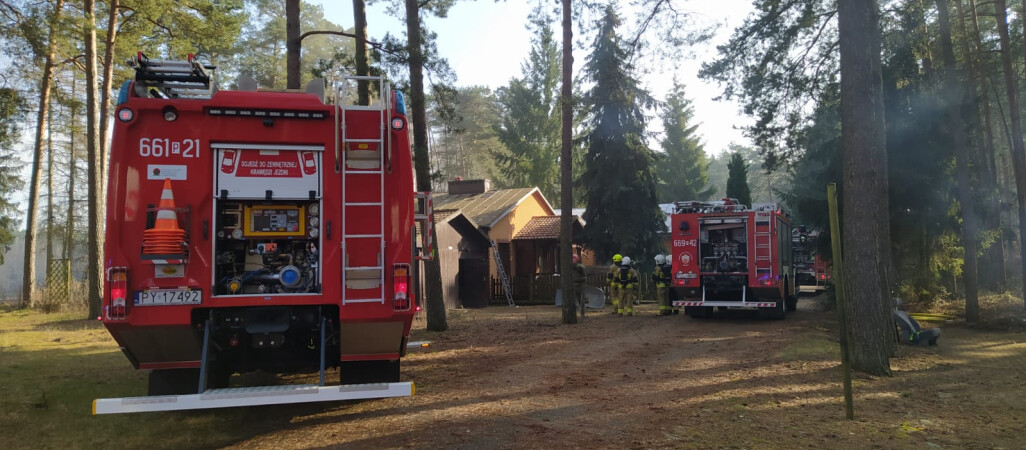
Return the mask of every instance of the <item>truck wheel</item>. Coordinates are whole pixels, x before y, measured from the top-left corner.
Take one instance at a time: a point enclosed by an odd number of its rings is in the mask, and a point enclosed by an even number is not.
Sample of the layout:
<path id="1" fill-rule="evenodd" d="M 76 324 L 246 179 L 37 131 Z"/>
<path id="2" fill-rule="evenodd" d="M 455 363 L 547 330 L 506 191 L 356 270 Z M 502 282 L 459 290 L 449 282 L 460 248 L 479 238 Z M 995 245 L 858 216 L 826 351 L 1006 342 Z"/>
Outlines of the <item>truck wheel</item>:
<path id="1" fill-rule="evenodd" d="M 713 307 L 684 307 L 684 314 L 689 316 L 693 318 L 708 318 L 712 313 Z"/>
<path id="2" fill-rule="evenodd" d="M 786 318 L 787 308 L 786 304 L 787 302 L 787 296 L 779 299 L 776 304 L 770 312 L 770 318 L 776 320 L 781 320 Z"/>
<path id="3" fill-rule="evenodd" d="M 786 284 L 788 290 L 792 290 L 789 295 L 785 296 L 786 302 L 786 311 L 789 312 L 797 311 L 798 293 L 799 288 L 798 285 L 794 285 Z"/>
<path id="4" fill-rule="evenodd" d="M 148 395 L 153 396 L 194 394 L 198 392 L 199 372 L 199 368 L 188 368 L 184 369 L 157 369 L 150 371 L 148 382 Z"/>
<path id="5" fill-rule="evenodd" d="M 795 297 L 791 297 L 786 301 L 787 311 L 792 312 L 796 311 L 797 309 L 797 305 L 798 299 Z"/>
<path id="6" fill-rule="evenodd" d="M 786 317 L 786 299 L 779 299 L 773 307 L 767 308 L 759 308 L 758 313 L 760 319 L 782 320 Z"/>
<path id="7" fill-rule="evenodd" d="M 340 384 L 355 384 L 384 383 L 399 382 L 399 376 L 400 360 L 394 360 L 352 361 L 345 361 L 340 364 Z"/>

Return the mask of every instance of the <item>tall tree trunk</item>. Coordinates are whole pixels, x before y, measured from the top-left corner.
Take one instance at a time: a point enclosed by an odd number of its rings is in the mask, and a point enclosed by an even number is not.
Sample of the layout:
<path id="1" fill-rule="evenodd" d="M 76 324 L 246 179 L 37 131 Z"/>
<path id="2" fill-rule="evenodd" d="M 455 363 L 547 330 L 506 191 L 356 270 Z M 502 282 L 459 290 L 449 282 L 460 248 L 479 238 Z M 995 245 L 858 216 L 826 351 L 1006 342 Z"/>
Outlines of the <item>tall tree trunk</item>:
<path id="1" fill-rule="evenodd" d="M 101 167 L 101 177 L 106 184 L 107 178 L 107 162 L 109 158 L 109 143 L 108 129 L 110 116 L 110 95 L 113 85 L 114 55 L 116 44 L 118 17 L 117 13 L 120 6 L 120 0 L 108 0 L 108 18 L 105 45 L 105 51 L 102 64 L 103 70 L 103 77 L 100 104 L 100 121 Z M 102 192 L 106 193 L 106 187 Z"/>
<path id="2" fill-rule="evenodd" d="M 53 117 L 53 102 L 51 101 L 49 105 L 47 124 L 47 154 L 46 158 L 47 164 L 47 216 L 46 237 L 47 255 L 46 274 L 45 276 L 48 281 L 50 276 L 49 270 L 50 266 L 50 262 L 54 257 L 53 246 L 54 248 L 54 231 L 53 224 L 54 216 L 53 212 L 54 204 L 53 202 L 54 188 L 53 178 L 54 174 L 53 151 L 53 129 L 52 125 Z"/>
<path id="3" fill-rule="evenodd" d="M 356 73 L 360 76 L 365 76 L 369 75 L 369 57 L 367 43 L 367 28 L 366 5 L 365 0 L 353 0 L 354 26 L 354 31 L 357 36 L 355 40 L 355 53 Z M 358 97 L 359 105 L 369 105 L 370 97 L 370 85 L 368 81 L 362 80 L 358 80 Z"/>
<path id="4" fill-rule="evenodd" d="M 73 261 L 74 250 L 75 210 L 75 181 L 77 169 L 77 155 L 75 142 L 78 129 L 77 117 L 78 107 L 76 102 L 71 102 L 70 124 L 69 153 L 69 166 L 68 185 L 67 189 L 68 193 L 68 201 L 65 231 L 66 232 L 64 245 L 62 247 L 62 257 Z M 71 80 L 72 82 L 72 93 L 71 98 L 77 98 L 77 78 L 73 75 Z"/>
<path id="5" fill-rule="evenodd" d="M 41 183 L 44 137 L 43 133 L 48 126 L 47 122 L 49 106 L 51 99 L 51 86 L 54 68 L 54 61 L 58 26 L 63 7 L 63 0 L 57 0 L 51 19 L 43 71 L 41 75 L 39 95 L 39 107 L 36 126 L 26 225 L 22 296 L 20 306 L 24 307 L 29 305 L 35 292 L 36 274 L 36 257 L 39 191 Z"/>
<path id="6" fill-rule="evenodd" d="M 423 59 L 418 0 L 405 0 L 406 11 L 411 92 L 410 97 L 414 143 L 414 160 L 418 191 L 428 192 L 432 191 L 429 157 L 427 145 L 428 140 L 424 84 L 423 79 Z M 425 288 L 427 312 L 427 329 L 433 331 L 444 331 L 448 328 L 441 281 L 440 266 L 436 252 L 432 251 L 432 257 L 425 262 Z M 431 225 L 431 242 L 437 242 L 434 224 Z"/>
<path id="7" fill-rule="evenodd" d="M 961 233 L 964 251 L 964 261 L 963 274 L 966 297 L 966 320 L 974 324 L 979 319 L 979 308 L 977 278 L 977 228 L 974 201 L 971 193 L 968 156 L 969 155 L 961 112 L 961 108 L 964 100 L 962 84 L 957 69 L 952 40 L 948 4 L 948 0 L 936 0 L 942 54 L 944 66 L 944 83 L 943 87 L 947 124 L 946 129 L 956 156 L 956 167 L 962 223 Z"/>
<path id="8" fill-rule="evenodd" d="M 955 2 L 959 18 L 960 30 L 966 41 L 963 60 L 967 61 L 970 72 L 969 78 L 974 84 L 973 92 L 977 94 L 982 111 L 983 143 L 977 151 L 978 160 L 983 162 L 976 168 L 977 178 L 984 193 L 983 219 L 988 230 L 999 230 L 994 243 L 984 251 L 983 258 L 984 270 L 978 270 L 980 284 L 991 289 L 999 289 L 1005 284 L 1004 239 L 1000 232 L 1001 227 L 1000 200 L 998 192 L 995 150 L 995 140 L 993 131 L 989 77 L 984 72 L 981 60 L 982 56 L 978 18 L 975 0 L 969 0 L 969 12 L 964 9 L 961 0 Z M 972 32 L 966 25 L 967 19 L 972 21 Z"/>
<path id="9" fill-rule="evenodd" d="M 86 96 L 86 131 L 89 187 L 88 224 L 88 267 L 87 274 L 89 318 L 100 316 L 103 291 L 103 232 L 102 225 L 104 218 L 103 191 L 104 181 L 101 176 L 102 172 L 102 148 L 100 144 L 99 115 L 96 48 L 95 11 L 95 0 L 85 0 L 83 5 L 85 18 L 83 26 L 85 54 Z"/>
<path id="10" fill-rule="evenodd" d="M 1000 52 L 1006 87 L 1010 118 L 1012 149 L 1011 153 L 1015 180 L 1017 189 L 1016 194 L 1018 207 L 1019 231 L 1020 263 L 1022 274 L 1024 307 L 1026 307 L 1026 244 L 1026 189 L 1026 154 L 1021 129 L 1019 107 L 1017 97 L 1017 90 L 1016 73 L 1012 67 L 1011 47 L 1007 22 L 1007 8 L 1005 0 L 995 0 L 995 14 L 1000 43 Z"/>
<path id="11" fill-rule="evenodd" d="M 301 64 L 301 44 L 299 39 L 300 33 L 300 0 L 286 0 L 285 4 L 286 8 L 286 40 L 287 62 L 287 89 L 301 89 L 301 84 L 300 68 Z"/>
<path id="12" fill-rule="evenodd" d="M 887 305 L 890 301 L 886 258 L 889 253 L 887 159 L 880 54 L 879 5 L 873 0 L 850 0 L 838 2 L 839 40 L 841 60 L 841 108 L 843 167 L 845 184 L 843 196 L 844 220 L 844 280 L 860 280 L 856 283 L 845 283 L 845 311 L 848 321 L 851 363 L 854 369 L 874 375 L 890 375 L 889 357 L 894 338 L 893 325 Z"/>
<path id="13" fill-rule="evenodd" d="M 562 0 L 562 29 L 563 33 L 562 46 L 561 128 L 561 198 L 560 202 L 561 214 L 560 269 L 563 297 L 562 322 L 568 324 L 577 323 L 576 308 L 576 299 L 572 299 L 570 293 L 574 293 L 574 282 L 572 260 L 572 176 L 572 121 L 573 117 L 572 78 L 572 0 Z"/>

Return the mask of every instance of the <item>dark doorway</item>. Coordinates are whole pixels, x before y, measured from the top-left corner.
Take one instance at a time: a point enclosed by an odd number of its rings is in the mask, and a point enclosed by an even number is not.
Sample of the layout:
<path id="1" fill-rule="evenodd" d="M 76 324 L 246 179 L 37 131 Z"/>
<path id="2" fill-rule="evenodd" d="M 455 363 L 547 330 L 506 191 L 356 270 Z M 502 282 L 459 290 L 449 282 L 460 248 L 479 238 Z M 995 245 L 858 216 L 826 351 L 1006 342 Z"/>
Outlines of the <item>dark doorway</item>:
<path id="1" fill-rule="evenodd" d="M 485 258 L 474 259 L 469 258 L 459 260 L 458 292 L 459 292 L 461 304 L 467 308 L 479 308 L 487 306 L 489 298 L 488 282 L 489 266 Z"/>

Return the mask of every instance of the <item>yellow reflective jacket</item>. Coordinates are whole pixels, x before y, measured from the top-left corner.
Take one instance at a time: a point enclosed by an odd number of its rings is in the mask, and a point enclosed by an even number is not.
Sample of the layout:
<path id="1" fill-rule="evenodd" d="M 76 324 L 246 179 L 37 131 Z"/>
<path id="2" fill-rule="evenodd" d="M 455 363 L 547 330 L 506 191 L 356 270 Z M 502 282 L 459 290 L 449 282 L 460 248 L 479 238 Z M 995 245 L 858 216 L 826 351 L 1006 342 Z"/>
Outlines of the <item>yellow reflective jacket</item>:
<path id="1" fill-rule="evenodd" d="M 618 268 L 617 274 L 615 277 L 615 281 L 620 287 L 630 289 L 635 287 L 639 280 L 638 273 L 632 268 L 626 266 L 622 266 Z"/>
<path id="2" fill-rule="evenodd" d="M 607 280 L 611 288 L 612 287 L 616 287 L 618 284 L 616 280 L 619 275 L 619 271 L 620 265 L 613 263 L 609 268 L 607 274 Z"/>
<path id="3" fill-rule="evenodd" d="M 666 287 L 670 285 L 670 278 L 671 272 L 670 265 L 656 265 L 654 271 L 652 275 L 652 279 L 656 287 Z"/>

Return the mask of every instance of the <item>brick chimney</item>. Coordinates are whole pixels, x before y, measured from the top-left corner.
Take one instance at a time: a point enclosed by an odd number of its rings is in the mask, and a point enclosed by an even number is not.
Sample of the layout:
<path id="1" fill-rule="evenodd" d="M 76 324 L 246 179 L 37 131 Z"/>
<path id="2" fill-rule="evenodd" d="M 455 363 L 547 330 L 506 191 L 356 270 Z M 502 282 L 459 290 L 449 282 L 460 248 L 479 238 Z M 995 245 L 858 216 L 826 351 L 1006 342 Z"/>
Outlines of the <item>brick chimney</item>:
<path id="1" fill-rule="evenodd" d="M 490 189 L 490 181 L 486 179 L 463 180 L 457 176 L 457 179 L 448 182 L 448 192 L 450 195 L 469 194 L 480 194 L 486 192 Z"/>

